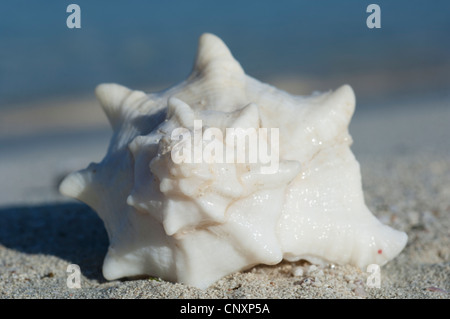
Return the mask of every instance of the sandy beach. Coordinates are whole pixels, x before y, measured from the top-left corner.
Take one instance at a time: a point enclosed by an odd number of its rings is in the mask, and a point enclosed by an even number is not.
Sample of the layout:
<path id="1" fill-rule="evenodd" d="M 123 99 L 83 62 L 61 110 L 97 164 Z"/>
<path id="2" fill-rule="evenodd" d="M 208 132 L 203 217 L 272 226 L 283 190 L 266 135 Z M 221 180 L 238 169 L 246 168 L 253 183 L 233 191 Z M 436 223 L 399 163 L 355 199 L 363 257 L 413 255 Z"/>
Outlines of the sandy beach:
<path id="1" fill-rule="evenodd" d="M 368 207 L 383 222 L 408 234 L 408 244 L 400 255 L 381 269 L 381 288 L 372 288 L 367 285 L 369 273 L 351 266 L 331 265 L 320 267 L 301 261 L 294 263 L 284 262 L 275 266 L 262 265 L 225 277 L 206 290 L 201 290 L 178 283 L 172 283 L 151 277 L 106 281 L 101 274 L 102 263 L 108 246 L 108 240 L 102 222 L 92 210 L 84 204 L 65 198 L 57 192 L 57 187 L 63 176 L 72 171 L 83 168 L 93 161 L 100 161 L 106 150 L 111 132 L 105 117 L 92 95 L 82 99 L 44 101 L 32 108 L 20 107 L 3 110 L 0 124 L 0 298 L 276 298 L 395 298 L 399 299 L 420 298 L 450 298 L 450 124 L 450 97 L 430 98 L 398 98 L 366 108 L 357 107 L 350 129 L 354 142 L 352 149 L 361 166 L 364 193 Z M 82 273 L 80 289 L 69 289 L 66 284 L 68 276 L 67 267 L 70 263 L 79 265 Z"/>

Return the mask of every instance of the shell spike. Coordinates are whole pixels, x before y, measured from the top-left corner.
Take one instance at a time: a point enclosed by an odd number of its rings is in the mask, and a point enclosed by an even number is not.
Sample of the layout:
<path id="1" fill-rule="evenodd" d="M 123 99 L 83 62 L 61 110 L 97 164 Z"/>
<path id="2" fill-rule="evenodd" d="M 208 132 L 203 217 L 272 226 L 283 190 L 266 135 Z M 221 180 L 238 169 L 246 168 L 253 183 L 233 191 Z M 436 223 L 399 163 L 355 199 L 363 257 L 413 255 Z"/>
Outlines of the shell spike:
<path id="1" fill-rule="evenodd" d="M 342 113 L 346 115 L 349 123 L 354 112 L 356 101 L 354 92 L 350 85 L 343 85 L 331 93 L 327 97 L 327 102 L 332 103 L 334 108 L 338 108 Z"/>
<path id="2" fill-rule="evenodd" d="M 187 128 L 194 126 L 195 115 L 193 110 L 188 104 L 181 100 L 175 97 L 170 97 L 168 100 L 167 118 L 176 120 L 179 124 Z"/>
<path id="3" fill-rule="evenodd" d="M 102 106 L 104 110 L 113 129 L 119 125 L 119 123 L 121 108 L 126 97 L 130 95 L 132 91 L 124 86 L 112 83 L 111 84 L 102 84 L 98 85 L 95 91 L 97 98 Z"/>
<path id="4" fill-rule="evenodd" d="M 222 72 L 227 73 L 236 73 L 244 75 L 244 72 L 240 64 L 234 58 L 228 48 L 221 39 L 214 35 L 209 33 L 205 33 L 200 37 L 194 69 L 194 73 L 206 74 L 213 71 L 220 73 Z"/>
<path id="5" fill-rule="evenodd" d="M 63 194 L 67 196 L 84 202 L 95 209 L 97 208 L 98 199 L 96 196 L 92 196 L 92 191 L 94 183 L 94 176 L 93 171 L 95 170 L 96 164 L 94 164 L 89 167 L 83 170 L 69 174 L 61 183 L 59 186 L 59 191 Z"/>
<path id="6" fill-rule="evenodd" d="M 85 180 L 84 176 L 85 175 L 80 172 L 73 172 L 64 178 L 62 182 L 60 183 L 59 188 L 60 193 L 61 193 L 66 196 L 78 199 L 80 195 L 84 191 L 85 187 Z"/>
<path id="7" fill-rule="evenodd" d="M 125 114 L 127 112 L 131 112 L 139 106 L 140 102 L 146 102 L 147 96 L 143 91 L 131 90 L 127 87 L 112 83 L 98 85 L 95 91 L 96 95 L 104 110 L 114 131 L 121 125 L 124 120 Z"/>

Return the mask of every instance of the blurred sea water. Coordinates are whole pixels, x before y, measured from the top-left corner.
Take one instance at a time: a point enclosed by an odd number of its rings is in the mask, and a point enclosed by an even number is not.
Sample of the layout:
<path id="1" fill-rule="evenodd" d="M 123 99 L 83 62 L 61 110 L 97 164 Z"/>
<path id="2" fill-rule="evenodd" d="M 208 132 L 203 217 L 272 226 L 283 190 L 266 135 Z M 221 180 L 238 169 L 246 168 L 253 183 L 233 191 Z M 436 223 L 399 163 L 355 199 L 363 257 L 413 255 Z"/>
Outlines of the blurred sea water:
<path id="1" fill-rule="evenodd" d="M 115 82 L 135 88 L 164 87 L 183 80 L 190 72 L 195 55 L 198 37 L 205 32 L 211 32 L 222 38 L 249 75 L 263 80 L 282 77 L 326 79 L 330 78 L 355 79 L 355 85 L 374 85 L 375 80 L 382 84 L 388 81 L 406 83 L 398 89 L 407 92 L 450 91 L 450 1 L 434 0 L 358 1 L 354 0 L 290 1 L 261 0 L 257 1 L 210 1 L 204 0 L 182 1 L 94 1 L 84 0 L 62 1 L 3 1 L 0 7 L 0 108 L 49 97 L 92 93 L 96 85 L 103 82 Z M 376 2 L 381 8 L 381 29 L 370 29 L 366 26 L 367 6 Z M 81 7 L 81 29 L 70 29 L 66 27 L 67 7 L 72 2 Z M 363 81 L 368 73 L 374 75 Z"/>
<path id="2" fill-rule="evenodd" d="M 16 0 L 0 2 L 0 205 L 65 200 L 58 192 L 59 180 L 68 173 L 85 167 L 92 161 L 100 161 L 105 153 L 111 132 L 106 119 L 92 92 L 99 83 L 114 82 L 147 92 L 162 89 L 185 79 L 191 70 L 197 49 L 198 37 L 206 31 L 220 36 L 249 75 L 296 94 L 310 94 L 313 90 L 326 91 L 347 83 L 354 87 L 358 107 L 349 130 L 355 133 L 354 153 L 387 153 L 392 148 L 410 152 L 438 145 L 448 145 L 447 122 L 450 106 L 450 0 L 396 0 L 364 1 L 360 0 L 282 1 L 267 0 L 225 1 L 195 0 L 148 1 L 134 0 L 125 1 L 57 0 L 35 1 Z M 369 29 L 366 24 L 368 4 L 376 2 L 381 7 L 381 29 Z M 67 5 L 77 3 L 81 9 L 81 29 L 67 29 Z"/>

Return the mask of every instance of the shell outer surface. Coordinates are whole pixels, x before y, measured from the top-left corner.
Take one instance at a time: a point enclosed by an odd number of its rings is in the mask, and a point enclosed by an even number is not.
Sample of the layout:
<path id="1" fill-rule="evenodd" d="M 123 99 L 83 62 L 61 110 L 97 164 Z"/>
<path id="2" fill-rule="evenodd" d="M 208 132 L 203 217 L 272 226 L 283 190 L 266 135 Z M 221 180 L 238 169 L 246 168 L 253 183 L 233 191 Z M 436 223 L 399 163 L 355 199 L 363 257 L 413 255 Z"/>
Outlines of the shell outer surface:
<path id="1" fill-rule="evenodd" d="M 382 265 L 398 255 L 407 243 L 406 234 L 384 225 L 375 218 L 364 203 L 359 165 L 350 149 L 352 141 L 348 128 L 355 106 L 355 96 L 350 86 L 345 85 L 332 92 L 307 96 L 294 96 L 246 75 L 223 42 L 213 34 L 203 34 L 200 38 L 196 60 L 191 75 L 183 82 L 162 92 L 150 94 L 132 90 L 117 84 L 102 84 L 97 87 L 96 94 L 112 126 L 113 133 L 107 153 L 101 163 L 92 163 L 85 169 L 69 174 L 59 187 L 62 193 L 86 203 L 94 209 L 103 221 L 109 237 L 110 244 L 103 266 L 104 277 L 109 280 L 145 274 L 202 288 L 206 288 L 222 277 L 261 263 L 273 265 L 285 259 L 292 261 L 303 259 L 316 263 L 351 264 L 362 268 L 372 264 Z"/>

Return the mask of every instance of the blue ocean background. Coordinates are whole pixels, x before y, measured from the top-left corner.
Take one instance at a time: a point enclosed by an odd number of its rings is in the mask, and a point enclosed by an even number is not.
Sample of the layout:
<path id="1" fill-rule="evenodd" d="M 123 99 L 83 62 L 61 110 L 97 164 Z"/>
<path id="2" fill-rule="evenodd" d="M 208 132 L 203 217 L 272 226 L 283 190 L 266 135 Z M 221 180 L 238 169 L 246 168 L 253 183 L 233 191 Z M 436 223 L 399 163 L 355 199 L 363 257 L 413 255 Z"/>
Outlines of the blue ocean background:
<path id="1" fill-rule="evenodd" d="M 400 77 L 405 84 L 385 94 L 425 94 L 429 92 L 448 93 L 450 85 L 450 1 L 434 0 L 359 1 L 355 0 L 289 1 L 260 0 L 256 1 L 210 1 L 204 0 L 182 1 L 97 1 L 87 0 L 65 1 L 58 0 L 34 1 L 2 1 L 0 8 L 0 108 L 11 107 L 17 104 L 58 96 L 91 94 L 98 83 L 115 82 L 134 88 L 163 87 L 182 81 L 190 72 L 195 55 L 198 38 L 203 32 L 211 32 L 222 38 L 249 75 L 265 80 L 280 76 L 325 78 L 329 77 L 350 78 L 354 74 L 383 72 L 385 79 Z M 81 29 L 70 29 L 66 27 L 67 7 L 71 2 L 81 6 Z M 381 29 L 368 29 L 366 8 L 371 2 L 381 6 Z"/>

